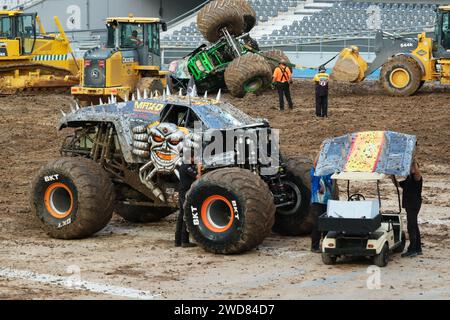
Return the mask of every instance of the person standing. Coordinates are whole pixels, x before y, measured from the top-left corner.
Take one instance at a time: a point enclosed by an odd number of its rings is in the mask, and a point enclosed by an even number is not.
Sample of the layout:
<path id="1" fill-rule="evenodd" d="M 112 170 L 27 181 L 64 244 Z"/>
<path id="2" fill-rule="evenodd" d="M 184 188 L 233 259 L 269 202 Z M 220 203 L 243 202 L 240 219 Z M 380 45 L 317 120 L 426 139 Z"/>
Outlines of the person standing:
<path id="1" fill-rule="evenodd" d="M 411 167 L 410 175 L 403 181 L 399 182 L 399 186 L 403 189 L 402 206 L 406 211 L 407 215 L 407 227 L 410 243 L 406 252 L 402 254 L 402 257 L 414 257 L 422 254 L 421 240 L 421 236 L 418 224 L 418 216 L 422 202 L 422 191 L 423 179 L 420 170 L 419 165 L 416 160 L 413 160 Z"/>
<path id="2" fill-rule="evenodd" d="M 330 175 L 322 176 L 316 176 L 315 173 L 317 162 L 317 158 L 315 163 L 310 172 L 311 178 L 311 205 L 310 209 L 313 217 L 313 227 L 311 235 L 311 251 L 315 253 L 321 253 L 320 247 L 320 243 L 322 236 L 321 232 L 318 228 L 318 219 L 323 213 L 327 212 L 327 206 L 328 200 L 332 199 L 334 185 Z"/>
<path id="3" fill-rule="evenodd" d="M 288 103 L 290 111 L 293 109 L 293 104 L 290 91 L 290 84 L 292 84 L 292 73 L 288 66 L 286 61 L 282 60 L 276 68 L 275 68 L 272 81 L 278 92 L 279 98 L 280 111 L 284 111 L 284 98 L 285 96 Z"/>
<path id="4" fill-rule="evenodd" d="M 190 242 L 189 235 L 184 218 L 184 204 L 186 197 L 186 195 L 194 181 L 201 177 L 201 164 L 188 164 L 184 163 L 180 165 L 179 170 L 180 183 L 179 186 L 179 214 L 177 218 L 176 230 L 175 235 L 175 246 L 184 248 L 189 247 L 193 247 L 196 245 Z"/>
<path id="5" fill-rule="evenodd" d="M 319 67 L 319 72 L 315 76 L 313 80 L 315 83 L 316 117 L 328 117 L 328 102 L 329 80 L 329 76 L 326 72 L 326 70 L 324 66 Z"/>

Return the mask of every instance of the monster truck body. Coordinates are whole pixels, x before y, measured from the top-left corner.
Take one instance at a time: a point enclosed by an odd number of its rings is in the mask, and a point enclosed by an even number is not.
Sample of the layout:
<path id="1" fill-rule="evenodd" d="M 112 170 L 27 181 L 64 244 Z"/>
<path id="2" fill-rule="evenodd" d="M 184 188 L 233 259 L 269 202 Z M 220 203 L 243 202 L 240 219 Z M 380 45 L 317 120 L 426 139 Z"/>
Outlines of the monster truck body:
<path id="1" fill-rule="evenodd" d="M 183 59 L 174 64 L 171 71 L 176 79 L 175 83 L 186 87 L 187 83 L 191 77 L 195 80 L 196 85 L 200 92 L 218 90 L 226 87 L 233 96 L 242 97 L 248 93 L 259 93 L 270 85 L 272 78 L 272 72 L 281 60 L 285 60 L 291 68 L 288 57 L 278 50 L 272 50 L 264 52 L 260 51 L 257 42 L 249 36 L 249 32 L 256 22 L 255 12 L 247 2 L 242 0 L 217 0 L 211 2 L 200 11 L 197 17 L 198 28 L 210 45 L 203 44 Z"/>
<path id="2" fill-rule="evenodd" d="M 278 158 L 278 141 L 266 120 L 252 118 L 228 103 L 214 99 L 180 96 L 165 96 L 95 106 L 81 109 L 77 108 L 62 116 L 58 129 L 71 128 L 72 132 L 65 140 L 61 149 L 61 158 L 42 168 L 32 185 L 32 206 L 47 232 L 55 238 L 81 238 L 96 232 L 106 225 L 114 211 L 126 219 L 135 222 L 148 222 L 160 219 L 175 211 L 178 206 L 178 167 L 182 162 L 183 145 L 200 144 L 205 149 L 214 141 L 217 146 L 224 145 L 223 151 L 214 151 L 202 159 L 204 169 L 203 176 L 191 188 L 184 203 L 185 217 L 191 232 L 198 243 L 206 250 L 224 254 L 241 252 L 255 248 L 273 229 L 284 234 L 299 234 L 310 231 L 311 223 L 309 212 L 309 163 L 295 159 Z M 231 148 L 225 143 L 231 134 Z"/>

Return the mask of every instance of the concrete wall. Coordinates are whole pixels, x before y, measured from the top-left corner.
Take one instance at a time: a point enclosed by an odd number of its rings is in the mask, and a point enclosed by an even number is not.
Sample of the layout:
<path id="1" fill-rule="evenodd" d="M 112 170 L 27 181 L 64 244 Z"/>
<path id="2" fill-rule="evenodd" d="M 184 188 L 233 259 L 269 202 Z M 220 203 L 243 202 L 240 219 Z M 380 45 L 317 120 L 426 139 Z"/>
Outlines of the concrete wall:
<path id="1" fill-rule="evenodd" d="M 132 12 L 135 16 L 154 17 L 161 17 L 165 20 L 168 21 L 186 12 L 204 2 L 204 0 L 125 0 L 46 0 L 37 3 L 25 10 L 29 12 L 37 12 L 40 16 L 45 26 L 48 31 L 56 31 L 53 21 L 53 16 L 59 16 L 65 30 L 70 31 L 89 30 L 104 29 L 106 17 L 119 16 L 127 16 Z"/>

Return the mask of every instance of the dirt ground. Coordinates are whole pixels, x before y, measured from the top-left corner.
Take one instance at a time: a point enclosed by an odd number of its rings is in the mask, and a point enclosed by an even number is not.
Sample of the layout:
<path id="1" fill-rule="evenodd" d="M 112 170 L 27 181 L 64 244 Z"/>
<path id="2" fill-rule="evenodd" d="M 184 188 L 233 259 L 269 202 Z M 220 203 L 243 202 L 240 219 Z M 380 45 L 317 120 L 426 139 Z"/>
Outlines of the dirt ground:
<path id="1" fill-rule="evenodd" d="M 259 96 L 249 96 L 241 100 L 228 98 L 237 106 L 253 116 L 267 117 L 273 127 L 281 129 L 282 148 L 286 153 L 314 156 L 320 144 L 325 138 L 361 130 L 393 130 L 417 135 L 419 146 L 418 157 L 424 173 L 424 203 L 420 216 L 420 227 L 423 233 L 424 255 L 414 259 L 403 259 L 395 254 L 387 267 L 379 271 L 367 260 L 349 260 L 333 266 L 323 266 L 320 256 L 309 251 L 310 241 L 308 237 L 283 237 L 273 234 L 257 249 L 242 255 L 232 256 L 211 255 L 199 248 L 181 249 L 173 247 L 173 233 L 176 219 L 173 215 L 157 223 L 140 225 L 129 223 L 116 216 L 104 230 L 89 239 L 74 241 L 52 240 L 42 232 L 30 211 L 28 190 L 30 181 L 41 165 L 58 156 L 58 148 L 65 134 L 56 132 L 56 124 L 62 110 L 69 111 L 71 100 L 70 95 L 0 96 L 0 299 L 98 299 L 125 299 L 129 298 L 180 299 L 380 299 L 401 298 L 450 299 L 450 242 L 449 238 L 450 216 L 450 91 L 427 86 L 416 96 L 404 98 L 387 97 L 374 82 L 357 85 L 333 85 L 330 98 L 329 119 L 314 118 L 314 97 L 311 82 L 297 81 L 293 90 L 295 111 L 282 113 L 276 110 L 277 98 L 273 91 Z M 394 196 L 387 202 L 395 206 Z"/>

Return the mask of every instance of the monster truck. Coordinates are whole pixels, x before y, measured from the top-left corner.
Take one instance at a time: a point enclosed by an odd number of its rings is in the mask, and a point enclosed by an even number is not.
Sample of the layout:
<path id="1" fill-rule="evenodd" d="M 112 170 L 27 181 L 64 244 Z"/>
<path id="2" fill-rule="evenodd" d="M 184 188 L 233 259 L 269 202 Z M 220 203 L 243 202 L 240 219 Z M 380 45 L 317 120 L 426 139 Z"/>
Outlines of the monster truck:
<path id="1" fill-rule="evenodd" d="M 278 157 L 278 138 L 266 120 L 252 118 L 228 103 L 214 99 L 165 94 L 161 97 L 148 97 L 144 94 L 142 99 L 125 102 L 116 102 L 84 108 L 72 108 L 71 112 L 62 116 L 58 128 L 70 131 L 60 148 L 61 157 L 42 167 L 31 184 L 31 207 L 43 227 L 52 238 L 71 239 L 88 237 L 106 226 L 114 212 L 131 222 L 149 222 L 156 221 L 176 211 L 178 204 L 178 168 L 183 156 L 183 147 L 202 146 L 205 151 L 202 160 L 204 174 L 191 187 L 184 206 L 187 225 L 196 242 L 207 251 L 224 254 L 240 253 L 258 246 L 273 229 L 282 234 L 297 235 L 309 232 L 311 228 L 311 218 L 309 214 L 310 185 L 309 178 L 310 161 L 300 158 Z M 223 146 L 230 141 L 230 148 L 219 151 L 221 137 Z M 214 151 L 208 156 L 206 150 L 215 143 Z"/>
<path id="2" fill-rule="evenodd" d="M 183 59 L 175 63 L 172 70 L 174 74 L 174 83 L 185 87 L 191 76 L 195 81 L 197 88 L 200 92 L 209 91 L 215 91 L 222 88 L 227 88 L 232 95 L 238 97 L 243 97 L 248 93 L 259 93 L 271 84 L 273 71 L 280 61 L 284 60 L 290 64 L 287 56 L 281 50 L 273 50 L 261 52 L 256 41 L 250 37 L 249 32 L 256 23 L 256 14 L 252 7 L 245 0 L 216 0 L 209 3 L 201 9 L 197 16 L 197 25 L 199 30 L 210 45 L 203 44 Z"/>

